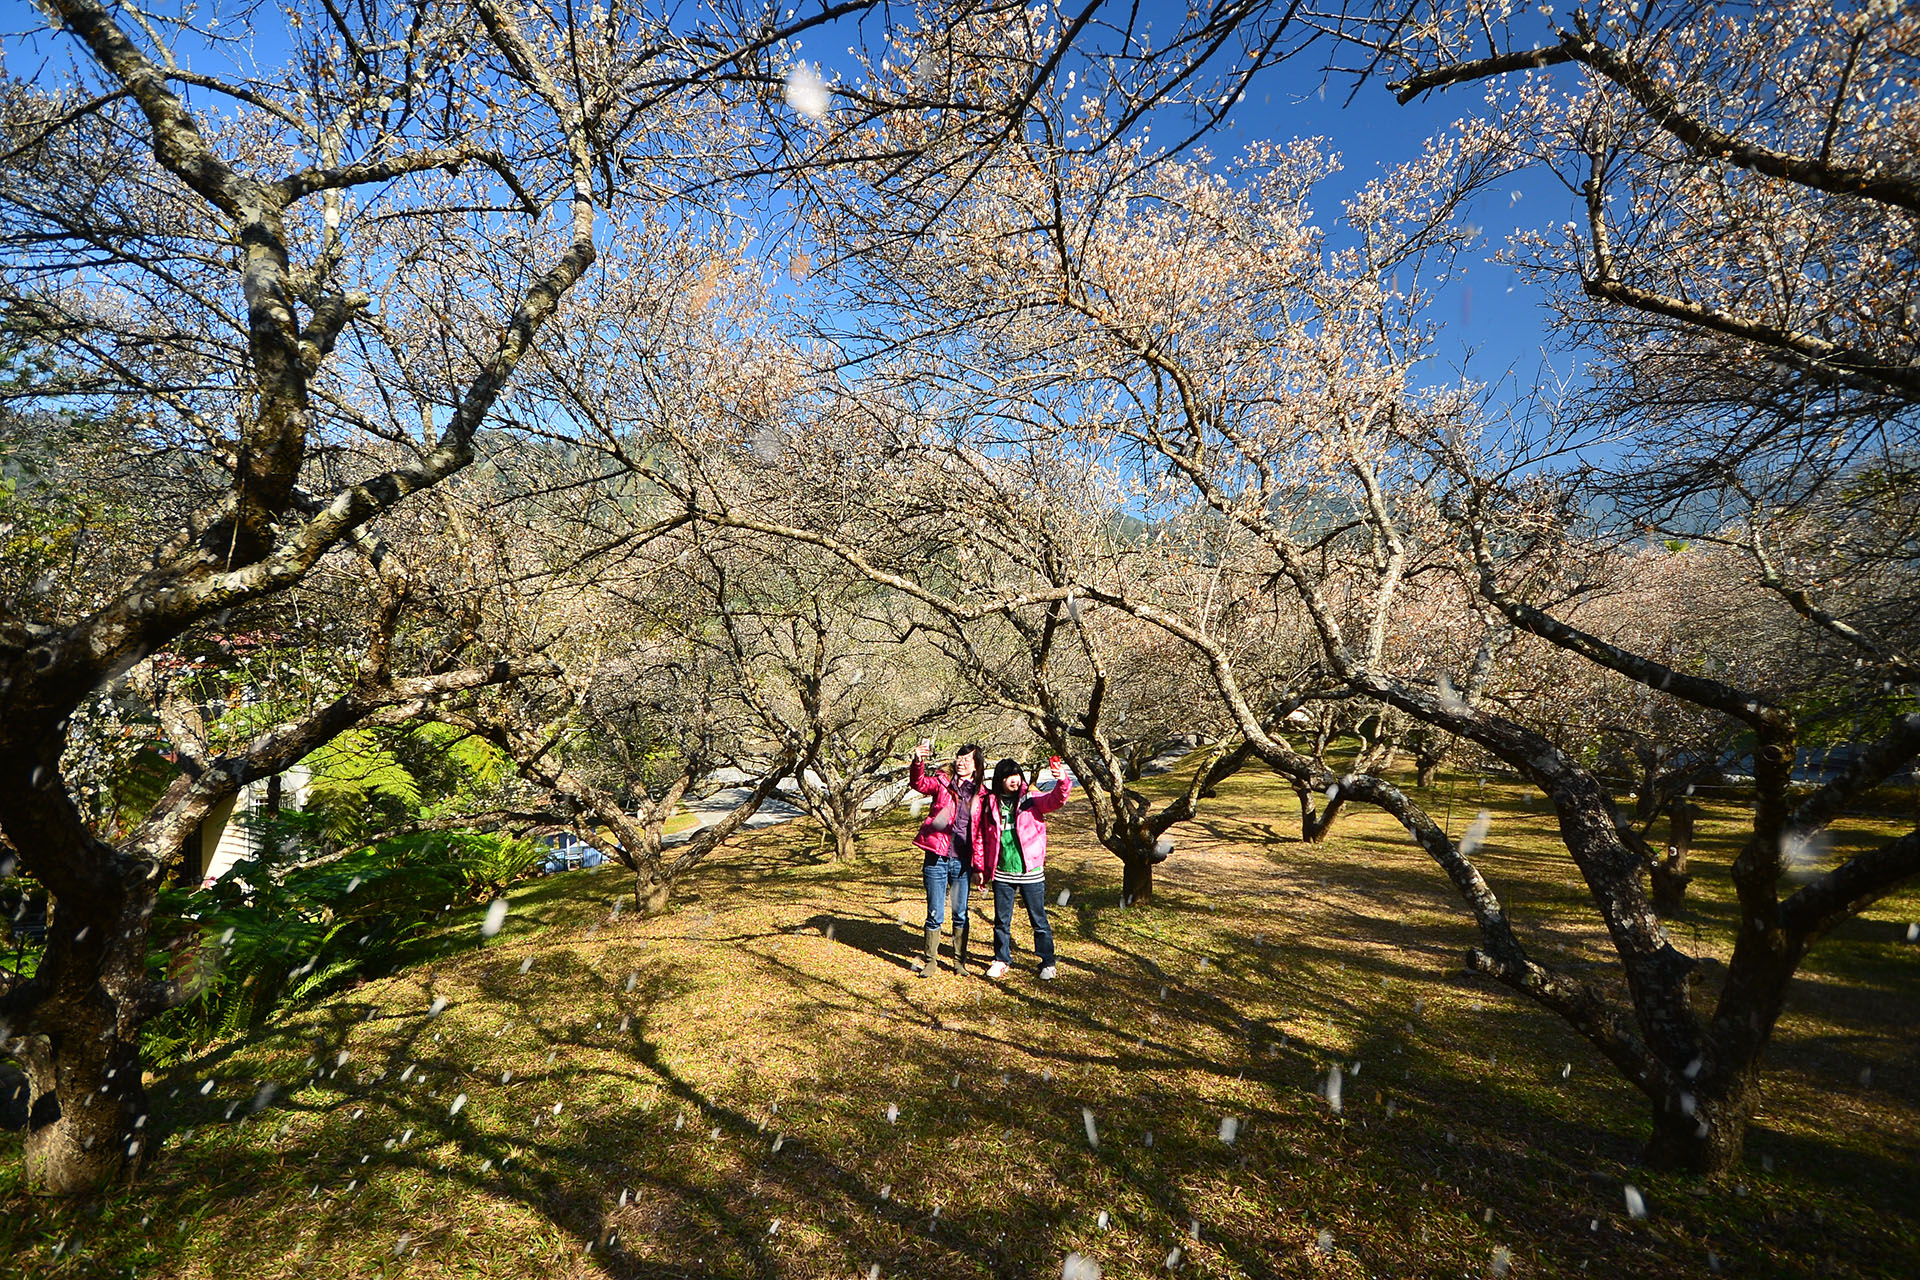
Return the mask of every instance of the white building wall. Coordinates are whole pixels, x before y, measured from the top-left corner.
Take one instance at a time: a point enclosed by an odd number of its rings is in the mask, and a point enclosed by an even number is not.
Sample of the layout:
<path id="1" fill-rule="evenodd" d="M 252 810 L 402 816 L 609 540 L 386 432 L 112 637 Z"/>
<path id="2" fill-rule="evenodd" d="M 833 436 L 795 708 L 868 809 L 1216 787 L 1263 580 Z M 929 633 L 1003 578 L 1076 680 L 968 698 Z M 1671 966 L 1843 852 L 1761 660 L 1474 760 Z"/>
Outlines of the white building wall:
<path id="1" fill-rule="evenodd" d="M 215 883 L 237 863 L 258 854 L 260 845 L 257 833 L 243 817 L 265 812 L 269 787 L 267 779 L 246 785 L 233 797 L 217 806 L 203 822 L 200 830 L 199 883 L 204 887 Z M 311 774 L 304 766 L 296 765 L 281 775 L 281 808 L 296 809 L 304 806 Z"/>

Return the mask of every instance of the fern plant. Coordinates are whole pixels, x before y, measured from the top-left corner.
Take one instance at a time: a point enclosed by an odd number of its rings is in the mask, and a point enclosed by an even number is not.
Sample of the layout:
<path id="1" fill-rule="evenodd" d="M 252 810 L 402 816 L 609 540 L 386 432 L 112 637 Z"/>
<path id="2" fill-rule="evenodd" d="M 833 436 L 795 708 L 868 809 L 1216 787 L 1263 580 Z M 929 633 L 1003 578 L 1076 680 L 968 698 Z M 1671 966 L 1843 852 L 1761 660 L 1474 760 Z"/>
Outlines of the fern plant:
<path id="1" fill-rule="evenodd" d="M 405 836 L 360 849 L 329 863 L 280 871 L 262 857 L 240 862 L 210 890 L 169 892 L 163 904 L 174 927 L 156 931 L 164 943 L 152 958 L 155 968 L 190 974 L 198 988 L 196 999 L 149 1022 L 145 1042 L 157 1065 L 176 1062 L 214 1041 L 254 1032 L 281 1013 L 324 996 L 361 977 L 375 977 L 465 943 L 466 936 L 436 932 L 434 922 L 451 907 L 490 899 L 536 868 L 544 851 L 534 842 L 480 832 Z"/>
<path id="2" fill-rule="evenodd" d="M 362 728 L 343 733 L 304 760 L 309 777 L 305 809 L 256 820 L 268 825 L 258 851 L 204 891 L 173 891 L 162 904 L 170 925 L 159 930 L 154 967 L 193 976 L 198 998 L 148 1023 L 147 1047 L 159 1064 L 174 1061 L 215 1040 L 253 1032 L 281 1012 L 327 994 L 360 977 L 374 977 L 458 943 L 434 932 L 433 923 L 454 905 L 490 899 L 537 869 L 545 851 L 532 841 L 477 831 L 414 834 L 363 844 L 368 833 L 453 810 L 499 787 L 512 774 L 509 761 L 489 745 L 437 724 L 404 731 Z M 346 851 L 306 865 L 284 866 L 280 850 Z"/>

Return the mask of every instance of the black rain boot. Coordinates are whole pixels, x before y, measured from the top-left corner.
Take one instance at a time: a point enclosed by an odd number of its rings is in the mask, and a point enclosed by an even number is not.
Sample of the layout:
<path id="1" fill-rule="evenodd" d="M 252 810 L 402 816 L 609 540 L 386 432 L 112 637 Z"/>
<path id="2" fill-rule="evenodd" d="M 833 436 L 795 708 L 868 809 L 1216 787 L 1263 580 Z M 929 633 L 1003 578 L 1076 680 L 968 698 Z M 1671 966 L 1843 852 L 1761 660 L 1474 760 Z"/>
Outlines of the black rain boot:
<path id="1" fill-rule="evenodd" d="M 954 966 L 956 974 L 963 977 L 967 976 L 967 953 L 970 925 L 962 923 L 956 930 L 954 950 Z"/>
<path id="2" fill-rule="evenodd" d="M 933 976 L 937 969 L 937 961 L 941 930 L 937 928 L 926 928 L 925 933 L 925 957 L 918 975 L 924 978 Z"/>

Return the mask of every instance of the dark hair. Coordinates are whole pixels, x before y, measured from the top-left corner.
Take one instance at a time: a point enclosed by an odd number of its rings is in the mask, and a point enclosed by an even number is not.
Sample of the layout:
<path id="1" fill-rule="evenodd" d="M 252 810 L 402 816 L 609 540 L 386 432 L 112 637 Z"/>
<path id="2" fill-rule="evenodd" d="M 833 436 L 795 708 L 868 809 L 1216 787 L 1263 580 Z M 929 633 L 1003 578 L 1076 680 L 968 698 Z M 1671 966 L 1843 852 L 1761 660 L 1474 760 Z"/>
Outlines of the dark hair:
<path id="1" fill-rule="evenodd" d="M 970 743 L 958 748 L 954 754 L 955 760 L 970 755 L 974 758 L 974 777 L 976 784 L 985 778 L 986 771 L 986 764 L 982 748 L 978 744 Z"/>
<path id="2" fill-rule="evenodd" d="M 1016 759 L 1006 758 L 997 763 L 994 770 L 992 789 L 996 794 L 1002 793 L 1004 781 L 1011 776 L 1023 773 L 1023 768 Z"/>

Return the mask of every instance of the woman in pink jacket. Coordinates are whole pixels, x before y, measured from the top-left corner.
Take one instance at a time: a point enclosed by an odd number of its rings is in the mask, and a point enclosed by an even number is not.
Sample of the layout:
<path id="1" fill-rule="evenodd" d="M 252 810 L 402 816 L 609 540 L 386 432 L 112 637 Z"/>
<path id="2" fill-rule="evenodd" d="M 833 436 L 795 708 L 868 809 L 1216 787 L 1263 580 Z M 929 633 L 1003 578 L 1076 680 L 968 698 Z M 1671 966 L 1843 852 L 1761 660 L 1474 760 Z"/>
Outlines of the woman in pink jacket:
<path id="1" fill-rule="evenodd" d="M 948 901 L 952 900 L 954 971 L 964 976 L 967 950 L 969 893 L 968 860 L 975 823 L 984 793 L 981 783 L 984 766 L 983 752 L 976 744 L 963 745 L 956 754 L 951 769 L 929 772 L 925 767 L 932 748 L 931 740 L 923 740 L 915 751 L 911 772 L 912 789 L 931 798 L 931 806 L 913 845 L 923 852 L 923 879 L 928 909 L 924 928 L 925 956 L 918 964 L 919 975 L 926 978 L 936 972 L 939 941 Z"/>
<path id="2" fill-rule="evenodd" d="M 991 979 L 1002 978 L 1011 964 L 1011 927 L 1015 894 L 1024 901 L 1034 935 L 1034 948 L 1040 962 L 1039 979 L 1050 982 L 1056 975 L 1054 943 L 1045 908 L 1046 815 L 1062 806 L 1072 787 L 1062 762 L 1055 756 L 1048 763 L 1056 785 L 1046 792 L 1032 792 L 1018 763 L 1008 758 L 996 764 L 992 787 L 973 827 L 971 862 L 975 887 L 994 886 L 994 959 L 986 974 Z"/>

